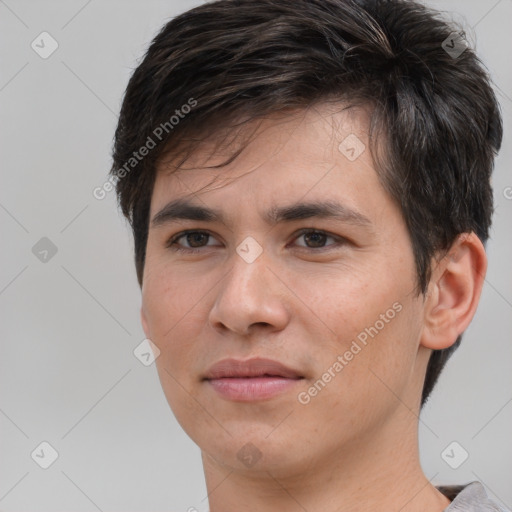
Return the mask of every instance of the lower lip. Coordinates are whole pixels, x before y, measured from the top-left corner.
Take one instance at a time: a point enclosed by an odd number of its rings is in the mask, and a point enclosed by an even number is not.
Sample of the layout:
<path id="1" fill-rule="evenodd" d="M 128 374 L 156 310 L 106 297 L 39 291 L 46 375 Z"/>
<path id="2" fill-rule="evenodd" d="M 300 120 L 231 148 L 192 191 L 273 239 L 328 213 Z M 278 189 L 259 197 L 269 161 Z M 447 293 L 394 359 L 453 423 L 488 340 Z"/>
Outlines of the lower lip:
<path id="1" fill-rule="evenodd" d="M 213 389 L 222 396 L 228 399 L 238 401 L 246 401 L 246 402 L 271 398 L 292 388 L 303 379 L 292 379 L 281 377 L 255 377 L 251 378 L 228 378 L 210 379 L 206 381 L 213 387 Z"/>

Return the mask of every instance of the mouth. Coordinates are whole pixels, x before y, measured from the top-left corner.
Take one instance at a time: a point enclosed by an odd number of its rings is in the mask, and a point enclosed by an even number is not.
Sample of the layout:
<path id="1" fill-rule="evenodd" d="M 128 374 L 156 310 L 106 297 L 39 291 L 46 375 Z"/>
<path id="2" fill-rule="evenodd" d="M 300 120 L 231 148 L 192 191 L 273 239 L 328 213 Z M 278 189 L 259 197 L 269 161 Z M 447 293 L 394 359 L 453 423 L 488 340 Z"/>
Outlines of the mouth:
<path id="1" fill-rule="evenodd" d="M 257 377 L 228 377 L 216 379 L 207 379 L 206 381 L 211 388 L 219 395 L 223 398 L 232 401 L 243 402 L 247 402 L 267 400 L 275 397 L 293 389 L 302 378 L 294 378 L 294 379 L 278 376 L 261 376 Z"/>
<path id="2" fill-rule="evenodd" d="M 286 366 L 278 361 L 269 359 L 258 358 L 254 358 L 245 361 L 234 359 L 224 359 L 213 365 L 204 376 L 204 380 L 227 378 L 239 378 L 278 377 L 290 379 L 298 379 L 303 378 L 299 371 Z"/>
<path id="3" fill-rule="evenodd" d="M 258 400 L 267 400 L 292 389 L 305 377 L 297 371 L 288 367 L 277 361 L 259 358 L 244 361 L 232 359 L 222 360 L 211 367 L 203 379 L 216 392 L 223 398 L 234 401 L 247 402 Z"/>

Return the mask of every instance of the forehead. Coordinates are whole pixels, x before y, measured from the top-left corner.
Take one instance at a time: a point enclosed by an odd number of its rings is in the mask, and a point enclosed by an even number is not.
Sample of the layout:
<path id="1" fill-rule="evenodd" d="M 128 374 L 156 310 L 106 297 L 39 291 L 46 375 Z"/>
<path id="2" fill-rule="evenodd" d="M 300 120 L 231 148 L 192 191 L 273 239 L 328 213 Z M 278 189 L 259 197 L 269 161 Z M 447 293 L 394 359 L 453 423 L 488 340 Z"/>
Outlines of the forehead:
<path id="1" fill-rule="evenodd" d="M 275 206 L 289 204 L 303 198 L 309 201 L 343 199 L 348 208 L 358 202 L 358 195 L 379 192 L 375 187 L 378 181 L 369 149 L 369 109 L 352 107 L 338 104 L 321 104 L 306 110 L 297 111 L 287 116 L 270 116 L 262 120 L 251 122 L 235 135 L 224 132 L 214 133 L 200 144 L 181 168 L 177 169 L 172 160 L 162 163 L 158 166 L 151 204 L 151 219 L 168 203 L 180 199 L 191 199 L 197 204 L 206 199 L 221 208 L 229 203 L 243 207 L 247 198 L 256 197 Z M 227 165 L 223 165 L 234 152 L 242 148 L 243 152 Z"/>
<path id="2" fill-rule="evenodd" d="M 314 104 L 307 108 L 279 112 L 254 119 L 234 115 L 221 126 L 214 124 L 206 129 L 202 126 L 197 136 L 199 143 L 192 153 L 187 155 L 187 160 L 179 168 L 194 169 L 221 164 L 239 150 L 243 148 L 246 155 L 261 141 L 285 144 L 291 144 L 299 138 L 304 151 L 308 149 L 305 139 L 312 142 L 312 134 L 322 135 L 322 142 L 334 144 L 350 134 L 355 134 L 362 139 L 368 138 L 368 129 L 373 106 L 369 104 L 347 104 L 337 101 Z M 157 166 L 157 173 L 168 173 L 179 170 L 176 164 L 178 159 L 173 160 L 173 154 L 169 154 L 165 160 Z"/>

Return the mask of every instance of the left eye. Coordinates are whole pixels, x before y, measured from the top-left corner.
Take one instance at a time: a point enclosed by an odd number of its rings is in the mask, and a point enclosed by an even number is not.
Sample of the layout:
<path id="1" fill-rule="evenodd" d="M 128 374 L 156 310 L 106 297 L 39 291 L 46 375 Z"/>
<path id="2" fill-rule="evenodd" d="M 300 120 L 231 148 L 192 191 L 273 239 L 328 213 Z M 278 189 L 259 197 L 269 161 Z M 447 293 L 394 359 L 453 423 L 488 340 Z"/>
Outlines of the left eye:
<path id="1" fill-rule="evenodd" d="M 167 242 L 166 247 L 179 252 L 199 252 L 201 248 L 206 247 L 209 239 L 212 235 L 205 231 L 185 231 L 174 236 Z M 346 241 L 344 238 L 332 235 L 323 231 L 307 228 L 296 234 L 294 240 L 302 237 L 314 245 L 311 245 L 299 245 L 299 247 L 310 249 L 319 249 L 324 248 L 326 239 L 330 238 L 336 241 L 328 246 L 343 245 Z M 179 240 L 185 238 L 186 242 L 191 245 L 188 247 L 184 247 L 178 244 Z"/>
<path id="2" fill-rule="evenodd" d="M 310 230 L 304 230 L 297 235 L 297 239 L 304 237 L 304 240 L 308 239 L 313 242 L 313 247 L 306 245 L 306 248 L 320 248 L 324 247 L 325 240 L 329 238 L 335 240 L 341 241 L 340 237 L 336 237 L 322 231 L 309 229 Z M 336 244 L 330 244 L 335 246 Z"/>

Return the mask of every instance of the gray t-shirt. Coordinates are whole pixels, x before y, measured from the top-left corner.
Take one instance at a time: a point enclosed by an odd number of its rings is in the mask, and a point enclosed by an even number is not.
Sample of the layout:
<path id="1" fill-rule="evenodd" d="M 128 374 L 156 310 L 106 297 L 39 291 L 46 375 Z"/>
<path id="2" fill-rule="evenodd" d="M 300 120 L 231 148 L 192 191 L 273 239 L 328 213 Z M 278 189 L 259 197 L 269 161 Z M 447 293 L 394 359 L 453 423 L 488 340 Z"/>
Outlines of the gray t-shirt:
<path id="1" fill-rule="evenodd" d="M 487 496 L 485 489 L 480 482 L 475 481 L 465 485 L 443 486 L 437 486 L 437 489 L 450 499 L 453 502 L 442 512 L 511 512 L 510 510 L 498 505 Z M 207 512 L 210 512 L 207 507 Z"/>
<path id="2" fill-rule="evenodd" d="M 509 510 L 497 504 L 488 497 L 482 483 L 475 481 L 466 485 L 450 486 L 437 486 L 437 489 L 450 499 L 454 501 L 443 511 L 445 512 L 510 512 Z"/>

